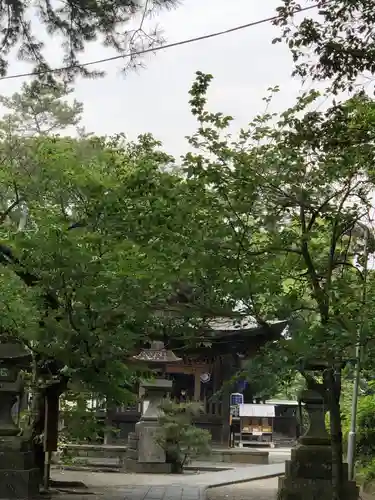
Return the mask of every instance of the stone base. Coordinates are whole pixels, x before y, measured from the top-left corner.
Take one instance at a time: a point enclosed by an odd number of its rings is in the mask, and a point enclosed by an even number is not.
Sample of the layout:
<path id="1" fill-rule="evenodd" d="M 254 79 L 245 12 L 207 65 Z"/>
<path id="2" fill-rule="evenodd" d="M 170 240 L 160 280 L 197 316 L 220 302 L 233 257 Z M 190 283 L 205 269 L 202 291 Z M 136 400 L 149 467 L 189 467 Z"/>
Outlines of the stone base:
<path id="1" fill-rule="evenodd" d="M 136 424 L 136 435 L 138 439 L 137 449 L 138 451 L 138 460 L 142 463 L 165 463 L 166 457 L 164 449 L 157 443 L 157 438 L 160 428 L 158 421 L 144 421 L 142 420 Z"/>
<path id="2" fill-rule="evenodd" d="M 203 462 L 205 458 L 209 461 L 219 461 L 225 463 L 233 463 L 256 464 L 269 464 L 269 451 L 263 451 L 251 450 L 244 448 L 240 449 L 231 449 L 220 451 L 222 450 L 212 452 L 210 456 L 206 457 L 201 457 L 198 459 Z"/>
<path id="3" fill-rule="evenodd" d="M 126 471 L 134 473 L 157 474 L 169 474 L 172 472 L 172 468 L 171 464 L 165 463 L 146 463 L 138 462 L 137 460 L 133 460 L 129 458 L 126 458 L 124 464 Z"/>
<path id="4" fill-rule="evenodd" d="M 160 431 L 160 427 L 158 419 L 158 413 L 154 415 L 143 415 L 141 420 L 136 424 L 134 433 L 130 433 L 128 437 L 128 447 L 126 457 L 122 464 L 126 471 L 135 473 L 158 474 L 168 474 L 172 472 L 172 468 L 171 464 L 166 463 L 166 455 L 165 451 L 158 443 L 158 434 Z M 147 411 L 149 412 L 150 406 Z"/>
<path id="5" fill-rule="evenodd" d="M 0 500 L 20 499 L 25 500 L 30 500 L 39 497 L 39 469 L 23 470 L 16 470 L 2 469 L 0 472 Z"/>
<path id="6" fill-rule="evenodd" d="M 277 498 L 277 500 L 332 500 L 332 485 L 330 480 L 310 478 L 280 477 Z M 343 495 L 342 500 L 358 500 L 359 496 L 359 489 L 354 481 L 347 481 L 343 488 Z"/>
<path id="7" fill-rule="evenodd" d="M 292 449 L 291 460 L 286 462 L 285 477 L 279 478 L 278 500 L 331 500 L 332 496 L 332 451 L 330 446 L 300 444 Z M 343 463 L 344 467 L 343 473 L 344 477 L 343 492 L 344 495 L 343 500 L 357 500 L 359 497 L 359 490 L 355 482 L 347 480 L 348 472 L 348 465 Z"/>

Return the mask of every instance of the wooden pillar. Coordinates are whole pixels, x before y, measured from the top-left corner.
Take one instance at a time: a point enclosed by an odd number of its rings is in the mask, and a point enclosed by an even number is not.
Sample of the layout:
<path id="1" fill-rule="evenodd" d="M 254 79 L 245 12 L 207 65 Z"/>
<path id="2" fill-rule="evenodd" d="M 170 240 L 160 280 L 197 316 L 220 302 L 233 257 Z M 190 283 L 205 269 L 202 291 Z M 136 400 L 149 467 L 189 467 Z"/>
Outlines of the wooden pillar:
<path id="1" fill-rule="evenodd" d="M 236 368 L 234 356 L 231 354 L 227 354 L 229 355 L 224 355 L 221 359 L 221 373 L 223 386 L 222 403 L 222 427 L 221 444 L 224 446 L 229 446 L 230 442 L 230 396 L 232 389 L 230 382 L 231 378 L 236 372 Z"/>
<path id="2" fill-rule="evenodd" d="M 49 490 L 52 451 L 53 452 L 57 451 L 58 447 L 59 417 L 59 404 L 60 392 L 57 387 L 55 391 L 52 386 L 46 393 L 44 400 L 44 434 L 43 439 L 44 461 L 44 465 L 43 486 L 45 490 Z"/>
<path id="3" fill-rule="evenodd" d="M 222 367 L 221 373 L 223 386 L 222 397 L 222 423 L 221 444 L 224 446 L 229 446 L 230 432 L 229 417 L 230 419 L 230 404 L 229 406 L 230 391 L 228 383 L 230 376 L 228 366 L 228 360 L 226 356 L 222 360 Z"/>
<path id="4" fill-rule="evenodd" d="M 200 379 L 202 372 L 202 368 L 197 368 L 194 373 L 195 378 L 194 381 L 194 401 L 200 401 L 201 389 L 201 379 Z"/>
<path id="5" fill-rule="evenodd" d="M 213 393 L 215 396 L 220 389 L 222 385 L 221 368 L 221 362 L 220 358 L 216 358 L 214 362 L 212 387 Z M 215 407 L 215 411 L 214 413 L 218 415 L 222 415 L 222 410 L 223 406 L 221 402 L 221 400 L 220 402 L 217 396 L 216 397 Z"/>

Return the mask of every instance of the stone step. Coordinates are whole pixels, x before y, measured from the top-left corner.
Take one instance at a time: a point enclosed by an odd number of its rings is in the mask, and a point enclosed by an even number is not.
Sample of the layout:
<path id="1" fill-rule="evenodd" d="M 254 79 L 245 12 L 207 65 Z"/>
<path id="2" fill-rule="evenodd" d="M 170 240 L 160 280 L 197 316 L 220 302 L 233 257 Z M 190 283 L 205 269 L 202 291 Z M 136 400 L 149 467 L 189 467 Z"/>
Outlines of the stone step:
<path id="1" fill-rule="evenodd" d="M 127 452 L 126 458 L 128 458 L 136 460 L 138 459 L 138 451 L 133 449 L 128 449 Z"/>

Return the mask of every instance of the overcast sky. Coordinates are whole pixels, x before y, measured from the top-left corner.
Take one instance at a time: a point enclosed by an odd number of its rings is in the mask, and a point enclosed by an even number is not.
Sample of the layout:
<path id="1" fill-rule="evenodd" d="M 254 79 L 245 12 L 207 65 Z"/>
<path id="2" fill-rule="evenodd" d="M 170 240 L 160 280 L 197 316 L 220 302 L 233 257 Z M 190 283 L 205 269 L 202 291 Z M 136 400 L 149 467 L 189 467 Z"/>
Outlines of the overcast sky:
<path id="1" fill-rule="evenodd" d="M 216 38 L 157 52 L 144 58 L 146 68 L 126 75 L 121 74 L 121 61 L 109 62 L 100 66 L 108 72 L 104 79 L 94 80 L 77 80 L 74 96 L 85 104 L 84 125 L 87 130 L 99 134 L 125 133 L 132 139 L 141 133 L 150 132 L 163 142 L 166 150 L 176 155 L 183 153 L 187 147 L 184 137 L 194 130 L 195 123 L 189 112 L 188 91 L 197 70 L 213 74 L 215 78 L 209 96 L 211 109 L 230 114 L 235 117 L 237 126 L 244 125 L 257 113 L 264 109 L 262 98 L 270 86 L 279 85 L 281 89 L 274 106 L 276 110 L 292 104 L 301 89 L 301 82 L 291 78 L 292 64 L 289 52 L 283 44 L 271 45 L 272 39 L 279 34 L 279 30 L 268 23 Z M 148 21 L 149 26 L 157 22 L 163 29 L 166 42 L 172 42 L 225 29 L 274 15 L 276 7 L 280 4 L 280 0 L 268 0 L 261 2 L 254 0 L 184 0 L 176 10 L 162 12 L 158 17 Z M 96 43 L 82 56 L 82 60 L 98 59 L 114 54 Z M 9 94 L 16 90 L 24 79 L 0 81 L 0 93 Z M 13 59 L 8 73 L 16 73 L 31 68 Z M 49 55 L 58 54 L 59 40 L 53 40 L 48 47 Z"/>

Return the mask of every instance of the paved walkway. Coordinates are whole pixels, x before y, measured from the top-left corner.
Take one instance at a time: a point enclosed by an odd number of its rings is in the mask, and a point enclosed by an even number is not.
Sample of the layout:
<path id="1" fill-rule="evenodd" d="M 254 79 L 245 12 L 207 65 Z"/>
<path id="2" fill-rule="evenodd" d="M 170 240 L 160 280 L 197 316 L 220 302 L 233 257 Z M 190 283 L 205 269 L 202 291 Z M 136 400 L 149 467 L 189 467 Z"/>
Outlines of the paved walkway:
<path id="1" fill-rule="evenodd" d="M 74 495 L 65 494 L 56 496 L 51 500 L 203 500 L 276 500 L 278 481 L 277 477 L 264 478 L 265 474 L 269 475 L 279 473 L 283 471 L 284 464 L 275 464 L 271 466 L 259 466 L 249 467 L 246 474 L 243 467 L 239 470 L 202 474 L 170 475 L 145 475 L 137 474 L 74 472 L 69 471 L 63 472 L 53 471 L 53 478 L 62 481 L 81 481 L 87 485 L 90 495 L 81 490 L 76 490 Z M 375 500 L 374 496 L 362 494 L 361 499 L 366 500 Z M 227 485 L 219 485 L 227 481 L 242 481 Z M 217 475 L 214 483 L 212 479 L 213 474 Z M 263 474 L 263 479 L 254 478 Z"/>
<path id="2" fill-rule="evenodd" d="M 123 500 L 203 500 L 206 498 L 204 489 L 200 488 L 199 486 L 189 485 L 177 485 L 161 486 L 135 486 L 126 488 L 123 492 L 124 494 Z"/>
<path id="3" fill-rule="evenodd" d="M 81 481 L 87 485 L 91 491 L 110 500 L 191 500 L 205 500 L 208 489 L 250 481 L 261 478 L 272 477 L 283 474 L 285 467 L 284 463 L 276 463 L 268 465 L 240 467 L 218 472 L 196 473 L 177 475 L 164 475 L 136 474 L 75 472 L 71 471 L 59 472 L 55 470 L 52 475 L 53 479 L 69 481 Z"/>

